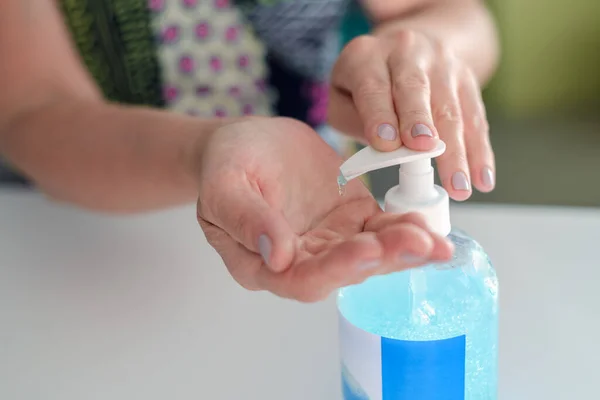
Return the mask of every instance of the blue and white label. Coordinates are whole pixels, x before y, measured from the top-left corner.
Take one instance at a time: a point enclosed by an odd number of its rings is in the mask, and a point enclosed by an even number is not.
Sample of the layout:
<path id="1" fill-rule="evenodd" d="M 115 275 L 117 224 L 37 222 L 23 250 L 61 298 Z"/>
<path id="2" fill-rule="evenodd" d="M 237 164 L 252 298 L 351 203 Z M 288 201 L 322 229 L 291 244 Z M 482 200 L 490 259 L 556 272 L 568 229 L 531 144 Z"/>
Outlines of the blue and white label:
<path id="1" fill-rule="evenodd" d="M 464 335 L 448 339 L 432 341 L 409 341 L 384 338 L 365 331 L 353 325 L 340 314 L 340 328 L 343 396 L 344 400 L 465 400 L 465 373 L 466 339 Z"/>

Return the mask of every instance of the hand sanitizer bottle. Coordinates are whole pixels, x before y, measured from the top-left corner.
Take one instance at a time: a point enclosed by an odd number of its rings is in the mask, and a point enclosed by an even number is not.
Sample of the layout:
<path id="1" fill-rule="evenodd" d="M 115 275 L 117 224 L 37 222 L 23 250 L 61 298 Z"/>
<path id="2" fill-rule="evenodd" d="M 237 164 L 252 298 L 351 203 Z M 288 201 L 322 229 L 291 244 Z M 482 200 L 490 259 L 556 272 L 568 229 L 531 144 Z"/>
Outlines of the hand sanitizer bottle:
<path id="1" fill-rule="evenodd" d="M 497 400 L 498 286 L 496 274 L 487 256 L 479 244 L 462 232 L 450 228 L 449 199 L 446 190 L 434 184 L 434 172 L 430 160 L 446 151 L 444 143 L 439 141 L 432 151 L 418 152 L 403 147 L 393 152 L 379 152 L 369 147 L 358 152 L 341 166 L 340 182 L 349 180 L 369 171 L 400 164 L 399 185 L 389 190 L 385 197 L 385 211 L 394 213 L 419 212 L 426 218 L 429 228 L 447 237 L 455 244 L 455 253 L 452 260 L 445 264 L 433 264 L 405 271 L 372 277 L 360 284 L 342 288 L 338 295 L 343 391 L 343 400 Z"/>

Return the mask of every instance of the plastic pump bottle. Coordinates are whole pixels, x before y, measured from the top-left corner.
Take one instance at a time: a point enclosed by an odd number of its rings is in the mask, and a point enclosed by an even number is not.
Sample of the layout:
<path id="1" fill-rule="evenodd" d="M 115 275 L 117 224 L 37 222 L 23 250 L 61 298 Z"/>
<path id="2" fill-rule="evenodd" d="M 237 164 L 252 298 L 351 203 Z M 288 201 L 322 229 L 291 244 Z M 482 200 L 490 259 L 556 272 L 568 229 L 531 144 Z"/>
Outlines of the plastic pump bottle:
<path id="1" fill-rule="evenodd" d="M 360 284 L 342 288 L 338 295 L 343 393 L 344 400 L 497 400 L 498 285 L 495 272 L 481 246 L 465 234 L 450 227 L 448 194 L 444 189 L 434 184 L 434 171 L 430 160 L 445 152 L 445 144 L 440 140 L 432 151 L 416 152 L 404 147 L 392 152 L 379 152 L 369 147 L 363 149 L 347 160 L 341 167 L 340 181 L 350 180 L 372 170 L 400 164 L 399 185 L 389 190 L 385 197 L 385 211 L 397 213 L 418 212 L 424 216 L 432 230 L 449 238 L 455 244 L 455 253 L 452 260 L 445 264 L 433 264 L 409 270 L 371 278 Z"/>

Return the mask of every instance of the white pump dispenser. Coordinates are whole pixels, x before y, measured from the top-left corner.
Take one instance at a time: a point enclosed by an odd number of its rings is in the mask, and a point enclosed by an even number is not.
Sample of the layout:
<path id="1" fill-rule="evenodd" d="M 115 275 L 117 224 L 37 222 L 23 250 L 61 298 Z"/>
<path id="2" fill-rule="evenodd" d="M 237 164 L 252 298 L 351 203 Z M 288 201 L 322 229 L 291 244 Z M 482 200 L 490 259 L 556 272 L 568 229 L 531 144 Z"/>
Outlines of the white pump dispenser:
<path id="1" fill-rule="evenodd" d="M 454 254 L 448 262 L 437 262 L 382 275 L 375 275 L 360 283 L 340 288 L 337 298 L 340 326 L 339 330 L 343 396 L 345 400 L 368 399 L 422 400 L 426 399 L 497 400 L 498 322 L 498 284 L 496 274 L 485 252 L 477 242 L 458 229 L 451 231 L 449 215 L 449 197 L 444 189 L 434 184 L 434 172 L 430 160 L 445 152 L 445 144 L 439 140 L 431 151 L 418 152 L 404 147 L 391 152 L 379 152 L 369 147 L 358 152 L 340 167 L 339 185 L 364 173 L 381 168 L 400 164 L 399 185 L 390 189 L 385 196 L 385 210 L 394 213 L 417 212 L 423 214 L 431 230 L 447 237 L 454 245 Z"/>
<path id="2" fill-rule="evenodd" d="M 348 159 L 340 168 L 341 182 L 348 181 L 368 172 L 395 165 L 401 165 L 399 172 L 399 184 L 388 191 L 385 197 L 384 211 L 396 213 L 417 212 L 424 216 L 431 230 L 446 237 L 450 233 L 451 227 L 449 213 L 449 196 L 443 188 L 434 184 L 434 170 L 431 164 L 431 159 L 443 154 L 446 148 L 445 143 L 438 139 L 435 147 L 428 151 L 415 151 L 403 146 L 392 152 L 381 152 L 369 147 L 364 148 Z"/>

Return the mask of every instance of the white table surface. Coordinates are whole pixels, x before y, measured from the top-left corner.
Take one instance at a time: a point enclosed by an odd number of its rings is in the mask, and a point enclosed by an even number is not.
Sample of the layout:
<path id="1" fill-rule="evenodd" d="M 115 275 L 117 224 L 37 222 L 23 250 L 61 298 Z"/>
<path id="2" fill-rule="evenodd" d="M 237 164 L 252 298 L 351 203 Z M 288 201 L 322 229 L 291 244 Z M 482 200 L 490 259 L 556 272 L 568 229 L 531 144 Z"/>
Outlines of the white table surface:
<path id="1" fill-rule="evenodd" d="M 196 225 L 194 208 L 186 207 L 156 214 L 130 217 L 100 216 L 49 203 L 38 195 L 20 191 L 0 190 L 0 400 L 86 400 L 90 399 L 123 400 L 209 400 L 338 400 L 339 390 L 336 308 L 333 299 L 316 305 L 302 305 L 266 294 L 246 292 L 234 283 Z M 576 400 L 597 398 L 597 372 L 600 359 L 600 265 L 598 255 L 600 232 L 600 210 L 486 206 L 461 206 L 454 209 L 453 222 L 473 234 L 486 247 L 498 270 L 501 291 L 500 400 Z"/>

